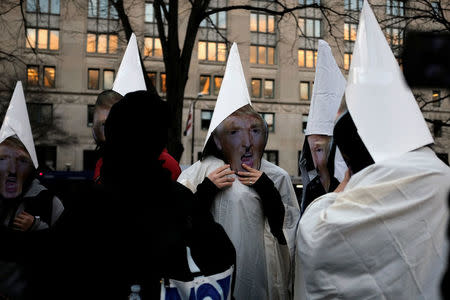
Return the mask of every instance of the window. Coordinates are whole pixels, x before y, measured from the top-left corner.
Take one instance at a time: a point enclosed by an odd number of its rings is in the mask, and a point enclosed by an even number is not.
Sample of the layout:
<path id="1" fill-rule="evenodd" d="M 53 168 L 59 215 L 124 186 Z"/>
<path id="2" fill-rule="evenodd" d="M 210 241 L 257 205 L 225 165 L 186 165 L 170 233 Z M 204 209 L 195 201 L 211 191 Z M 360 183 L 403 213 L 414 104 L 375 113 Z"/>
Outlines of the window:
<path id="1" fill-rule="evenodd" d="M 223 76 L 214 76 L 214 85 L 213 89 L 214 95 L 218 95 L 220 90 L 223 79 Z"/>
<path id="2" fill-rule="evenodd" d="M 147 37 L 145 37 L 144 42 L 144 56 L 162 57 L 163 55 L 161 42 L 159 38 Z"/>
<path id="3" fill-rule="evenodd" d="M 209 128 L 212 117 L 213 111 L 211 110 L 201 110 L 201 129 L 204 130 L 208 130 Z"/>
<path id="4" fill-rule="evenodd" d="M 307 125 L 308 119 L 308 115 L 302 115 L 302 129 L 303 133 L 305 133 Z"/>
<path id="5" fill-rule="evenodd" d="M 403 44 L 403 30 L 399 28 L 388 27 L 387 26 L 385 35 L 388 42 L 391 46 L 398 46 Z"/>
<path id="6" fill-rule="evenodd" d="M 88 105 L 87 108 L 87 127 L 92 127 L 93 125 L 94 113 L 95 109 L 95 105 Z"/>
<path id="7" fill-rule="evenodd" d="M 356 41 L 357 31 L 358 26 L 357 24 L 345 23 L 344 24 L 344 40 L 347 41 Z"/>
<path id="8" fill-rule="evenodd" d="M 227 17 L 226 12 L 220 12 L 210 16 L 209 19 L 205 19 L 200 23 L 200 27 L 226 29 L 227 25 Z"/>
<path id="9" fill-rule="evenodd" d="M 274 80 L 272 80 L 266 79 L 264 82 L 264 98 L 274 98 Z"/>
<path id="10" fill-rule="evenodd" d="M 317 60 L 317 50 L 299 49 L 298 52 L 298 67 L 314 68 L 316 64 Z"/>
<path id="11" fill-rule="evenodd" d="M 166 93 L 167 91 L 166 79 L 166 75 L 165 73 L 161 73 L 160 76 L 160 90 L 162 93 Z"/>
<path id="12" fill-rule="evenodd" d="M 300 100 L 310 100 L 310 84 L 311 83 L 302 81 L 299 86 L 300 90 Z"/>
<path id="13" fill-rule="evenodd" d="M 265 64 L 274 65 L 275 63 L 275 47 L 267 46 L 260 46 L 252 45 L 250 48 L 250 63 L 257 64 Z"/>
<path id="14" fill-rule="evenodd" d="M 275 113 L 260 113 L 263 118 L 266 122 L 268 127 L 268 132 L 275 132 Z"/>
<path id="15" fill-rule="evenodd" d="M 156 82 L 156 77 L 157 73 L 155 72 L 147 72 L 147 75 L 151 82 L 155 88 L 157 87 Z"/>
<path id="16" fill-rule="evenodd" d="M 351 63 L 352 57 L 352 53 L 344 53 L 344 68 L 345 70 L 349 70 Z"/>
<path id="17" fill-rule="evenodd" d="M 432 96 L 433 106 L 436 107 L 440 107 L 441 101 L 441 95 L 439 90 L 433 90 L 432 92 Z"/>
<path id="18" fill-rule="evenodd" d="M 387 0 L 386 3 L 386 14 L 396 16 L 404 16 L 404 2 L 400 0 Z"/>
<path id="19" fill-rule="evenodd" d="M 272 163 L 276 165 L 278 165 L 279 162 L 278 157 L 278 150 L 265 150 L 263 154 L 263 158 Z"/>
<path id="20" fill-rule="evenodd" d="M 321 20 L 319 19 L 299 18 L 298 21 L 299 31 L 299 35 L 302 36 L 308 37 L 319 38 L 321 37 Z"/>
<path id="21" fill-rule="evenodd" d="M 203 94 L 204 95 L 210 95 L 210 82 L 211 76 L 207 75 L 201 75 L 200 78 L 200 85 L 199 92 Z"/>
<path id="22" fill-rule="evenodd" d="M 154 10 L 153 2 L 146 2 L 145 5 L 145 22 L 148 23 L 155 23 L 157 22 Z M 163 22 L 164 23 L 166 24 L 167 22 L 162 6 L 161 8 L 161 14 Z M 165 4 L 166 10 L 169 11 L 169 5 L 167 4 Z"/>
<path id="23" fill-rule="evenodd" d="M 350 10 L 357 11 L 361 10 L 363 5 L 363 0 L 344 0 L 344 7 L 346 10 Z"/>
<path id="24" fill-rule="evenodd" d="M 27 0 L 26 11 L 29 12 L 37 12 L 49 14 L 54 14 L 59 15 L 60 9 L 60 1 L 58 0 Z"/>
<path id="25" fill-rule="evenodd" d="M 38 28 L 27 28 L 27 39 L 26 48 L 34 48 L 50 50 L 59 50 L 59 30 L 53 30 Z M 37 45 L 35 44 L 37 40 Z"/>
<path id="26" fill-rule="evenodd" d="M 252 79 L 251 85 L 252 97 L 259 98 L 261 97 L 261 84 L 262 80 L 260 79 Z"/>
<path id="27" fill-rule="evenodd" d="M 298 0 L 298 3 L 302 5 L 308 5 L 315 4 L 320 5 L 320 0 Z"/>
<path id="28" fill-rule="evenodd" d="M 114 81 L 115 73 L 115 71 L 113 70 L 104 70 L 103 73 L 103 89 L 106 90 L 112 89 Z"/>
<path id="29" fill-rule="evenodd" d="M 87 33 L 87 46 L 86 51 L 89 53 L 99 53 L 104 54 L 108 53 L 112 54 L 117 52 L 118 44 L 118 38 L 117 34 L 105 34 Z"/>
<path id="30" fill-rule="evenodd" d="M 94 89 L 98 90 L 99 88 L 99 69 L 88 69 L 88 89 Z"/>
<path id="31" fill-rule="evenodd" d="M 38 86 L 39 84 L 39 67 L 37 66 L 27 66 L 27 85 L 30 86 Z"/>
<path id="32" fill-rule="evenodd" d="M 27 103 L 27 109 L 29 114 L 30 122 L 34 124 L 45 125 L 51 125 L 53 121 L 53 106 L 52 104 L 42 103 Z"/>
<path id="33" fill-rule="evenodd" d="M 118 14 L 116 10 L 113 5 L 109 5 L 108 0 L 88 0 L 88 16 L 89 18 L 110 19 L 118 19 Z"/>
<path id="34" fill-rule="evenodd" d="M 226 56 L 227 48 L 225 43 L 219 42 L 203 41 L 199 41 L 198 48 L 198 59 L 201 60 L 214 61 L 225 62 L 226 60 Z"/>
<path id="35" fill-rule="evenodd" d="M 45 67 L 43 68 L 44 72 L 44 87 L 53 88 L 55 88 L 55 67 Z"/>
<path id="36" fill-rule="evenodd" d="M 251 13 L 250 18 L 250 30 L 253 32 L 271 33 L 275 33 L 275 17 L 276 16 L 259 13 Z"/>
<path id="37" fill-rule="evenodd" d="M 60 4 L 60 0 L 26 0 L 27 24 L 27 31 L 26 48 L 34 48 L 54 51 L 59 49 L 59 24 Z"/>

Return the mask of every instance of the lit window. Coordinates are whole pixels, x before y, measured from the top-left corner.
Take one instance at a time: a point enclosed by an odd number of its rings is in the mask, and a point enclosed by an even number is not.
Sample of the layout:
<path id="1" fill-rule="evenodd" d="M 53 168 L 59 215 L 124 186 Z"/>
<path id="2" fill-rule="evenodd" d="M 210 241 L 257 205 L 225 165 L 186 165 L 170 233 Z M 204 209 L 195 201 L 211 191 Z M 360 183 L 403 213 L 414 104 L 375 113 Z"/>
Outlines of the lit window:
<path id="1" fill-rule="evenodd" d="M 352 58 L 352 54 L 350 53 L 345 53 L 344 56 L 344 68 L 345 70 L 349 70 L 351 63 Z"/>
<path id="2" fill-rule="evenodd" d="M 49 35 L 50 33 L 50 38 L 49 49 L 52 50 L 58 50 L 59 48 L 59 31 L 55 30 L 50 30 Z"/>
<path id="3" fill-rule="evenodd" d="M 157 73 L 155 72 L 147 72 L 147 75 L 154 87 L 156 88 L 156 77 Z"/>
<path id="4" fill-rule="evenodd" d="M 86 51 L 89 53 L 95 53 L 95 52 L 104 54 L 109 53 L 116 53 L 118 46 L 118 36 L 115 34 L 109 34 L 103 33 L 105 34 L 88 33 L 87 38 Z"/>
<path id="5" fill-rule="evenodd" d="M 317 50 L 313 50 L 299 49 L 298 52 L 298 63 L 299 67 L 314 68 L 316 64 L 317 58 Z"/>
<path id="6" fill-rule="evenodd" d="M 45 87 L 54 88 L 55 86 L 55 68 L 53 67 L 44 67 L 44 85 Z"/>
<path id="7" fill-rule="evenodd" d="M 227 49 L 225 43 L 208 41 L 199 41 L 198 48 L 198 59 L 200 60 L 217 61 L 222 62 L 226 61 L 226 53 Z"/>
<path id="8" fill-rule="evenodd" d="M 166 79 L 166 75 L 165 73 L 161 73 L 160 76 L 160 90 L 162 93 L 166 93 L 167 91 Z"/>
<path id="9" fill-rule="evenodd" d="M 144 42 L 144 56 L 162 57 L 162 48 L 161 43 L 159 38 L 147 37 L 145 37 Z"/>
<path id="10" fill-rule="evenodd" d="M 403 32 L 402 30 L 398 28 L 389 27 L 387 28 L 386 29 L 386 33 L 385 33 L 388 43 L 392 46 L 399 46 L 403 44 Z"/>
<path id="11" fill-rule="evenodd" d="M 104 70 L 103 73 L 103 89 L 106 90 L 112 89 L 114 81 L 115 71 L 113 70 Z"/>
<path id="12" fill-rule="evenodd" d="M 30 86 L 38 86 L 39 82 L 39 75 L 38 77 L 39 70 L 38 66 L 28 66 L 27 69 L 27 85 Z"/>
<path id="13" fill-rule="evenodd" d="M 275 132 L 275 114 L 273 113 L 260 113 L 263 118 L 266 122 L 268 127 L 268 132 Z"/>
<path id="14" fill-rule="evenodd" d="M 212 117 L 213 111 L 211 110 L 201 110 L 201 129 L 204 130 L 208 130 L 209 128 Z"/>
<path id="15" fill-rule="evenodd" d="M 349 41 L 356 41 L 357 29 L 357 24 L 345 23 L 344 24 L 344 40 Z"/>
<path id="16" fill-rule="evenodd" d="M 29 48 L 35 48 L 36 46 L 36 29 L 32 28 L 27 28 L 27 38 L 26 47 Z"/>
<path id="17" fill-rule="evenodd" d="M 220 90 L 221 85 L 223 80 L 223 76 L 215 76 L 214 79 L 214 95 L 218 95 Z"/>
<path id="18" fill-rule="evenodd" d="M 250 49 L 250 63 L 265 64 L 267 64 L 271 65 L 275 64 L 275 49 L 274 47 L 266 46 L 251 46 Z"/>
<path id="19" fill-rule="evenodd" d="M 99 89 L 99 69 L 88 69 L 88 89 Z"/>
<path id="20" fill-rule="evenodd" d="M 260 13 L 251 13 L 250 18 L 250 30 L 254 32 L 269 33 L 274 33 L 275 31 L 275 18 L 273 15 L 269 15 Z"/>
<path id="21" fill-rule="evenodd" d="M 264 82 L 264 97 L 267 98 L 274 98 L 274 80 L 270 80 L 266 79 Z"/>
<path id="22" fill-rule="evenodd" d="M 199 91 L 204 95 L 210 95 L 210 81 L 211 77 L 208 75 L 201 75 L 200 78 L 200 86 Z"/>
<path id="23" fill-rule="evenodd" d="M 59 29 L 55 28 L 55 24 L 58 24 L 60 11 L 60 0 L 26 0 L 27 24 L 27 31 L 26 48 L 33 48 L 49 50 L 59 50 Z"/>
<path id="24" fill-rule="evenodd" d="M 310 86 L 309 82 L 300 82 L 300 100 L 309 100 L 310 98 L 310 92 L 309 88 Z"/>
<path id="25" fill-rule="evenodd" d="M 259 98 L 261 97 L 261 79 L 252 79 L 251 85 L 252 97 Z"/>

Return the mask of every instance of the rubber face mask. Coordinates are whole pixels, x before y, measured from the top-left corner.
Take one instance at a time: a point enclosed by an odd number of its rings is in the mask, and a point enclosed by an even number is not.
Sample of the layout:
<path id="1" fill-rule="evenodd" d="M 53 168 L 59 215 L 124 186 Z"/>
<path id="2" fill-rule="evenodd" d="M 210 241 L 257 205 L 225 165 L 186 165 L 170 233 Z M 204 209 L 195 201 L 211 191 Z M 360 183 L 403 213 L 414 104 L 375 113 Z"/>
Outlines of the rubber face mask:
<path id="1" fill-rule="evenodd" d="M 331 137 L 323 135 L 312 134 L 307 137 L 307 138 L 315 168 L 320 172 L 327 171 L 327 165 L 329 154 Z"/>
<path id="2" fill-rule="evenodd" d="M 244 164 L 256 169 L 260 169 L 261 161 L 265 145 L 265 136 L 264 125 L 259 118 L 249 115 L 229 115 L 219 127 L 216 134 L 214 136 L 214 140 L 218 149 L 222 150 L 225 162 L 230 164 L 233 171 L 247 171 L 241 166 Z"/>
<path id="3" fill-rule="evenodd" d="M 22 194 L 25 184 L 30 177 L 34 169 L 32 161 L 28 153 L 23 150 L 8 144 L 2 143 L 0 146 L 0 194 L 6 199 L 10 199 L 15 198 Z"/>

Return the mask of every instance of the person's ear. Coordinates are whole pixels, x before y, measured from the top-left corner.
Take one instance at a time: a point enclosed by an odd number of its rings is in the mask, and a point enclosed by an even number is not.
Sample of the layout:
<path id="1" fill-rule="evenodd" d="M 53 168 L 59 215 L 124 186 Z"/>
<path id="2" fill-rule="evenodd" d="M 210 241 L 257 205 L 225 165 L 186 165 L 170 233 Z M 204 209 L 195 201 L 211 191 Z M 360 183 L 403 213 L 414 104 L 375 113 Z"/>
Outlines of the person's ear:
<path id="1" fill-rule="evenodd" d="M 223 149 L 219 138 L 214 134 L 213 137 L 215 144 L 218 150 L 222 151 Z"/>

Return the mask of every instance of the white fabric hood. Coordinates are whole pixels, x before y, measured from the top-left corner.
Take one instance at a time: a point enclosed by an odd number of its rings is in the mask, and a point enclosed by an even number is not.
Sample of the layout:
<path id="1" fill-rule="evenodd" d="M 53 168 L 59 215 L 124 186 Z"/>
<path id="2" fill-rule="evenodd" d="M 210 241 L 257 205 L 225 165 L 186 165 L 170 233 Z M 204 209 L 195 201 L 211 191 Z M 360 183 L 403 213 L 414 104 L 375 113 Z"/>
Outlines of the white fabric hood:
<path id="1" fill-rule="evenodd" d="M 319 39 L 318 46 L 317 65 L 311 103 L 305 135 L 317 134 L 331 136 L 333 135 L 334 123 L 341 100 L 345 90 L 346 81 L 335 61 L 328 43 Z"/>
<path id="2" fill-rule="evenodd" d="M 421 112 L 413 95 L 406 83 L 396 60 L 367 1 L 364 1 L 347 84 L 345 93 L 348 108 L 357 128 L 361 138 L 375 162 L 381 161 L 413 150 L 425 145 L 433 143 L 433 139 L 429 131 Z"/>
<path id="3" fill-rule="evenodd" d="M 0 131 L 0 144 L 8 137 L 16 135 L 25 146 L 31 158 L 36 169 L 38 168 L 38 162 L 30 123 L 27 110 L 25 98 L 21 81 L 18 81 L 15 88 Z"/>
<path id="4" fill-rule="evenodd" d="M 112 90 L 124 96 L 128 93 L 141 90 L 147 90 L 142 69 L 136 37 L 134 33 L 132 33 L 127 48 L 125 52 L 115 79 Z"/>
<path id="5" fill-rule="evenodd" d="M 211 135 L 211 134 L 222 121 L 238 109 L 246 105 L 251 103 L 246 81 L 241 62 L 238 50 L 237 44 L 233 42 L 229 55 L 224 76 L 215 107 L 208 132 L 204 144 L 203 150 Z"/>

